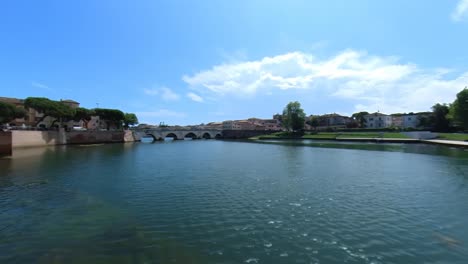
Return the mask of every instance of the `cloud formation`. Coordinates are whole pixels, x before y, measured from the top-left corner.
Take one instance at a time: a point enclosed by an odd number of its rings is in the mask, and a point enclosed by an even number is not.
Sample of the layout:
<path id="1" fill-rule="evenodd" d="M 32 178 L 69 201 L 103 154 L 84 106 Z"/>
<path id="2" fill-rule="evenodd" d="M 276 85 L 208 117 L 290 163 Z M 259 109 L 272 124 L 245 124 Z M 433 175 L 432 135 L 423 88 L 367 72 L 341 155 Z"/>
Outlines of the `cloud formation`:
<path id="1" fill-rule="evenodd" d="M 451 16 L 452 20 L 457 22 L 462 20 L 467 17 L 468 11 L 468 0 L 460 0 L 457 5 L 455 9 L 452 13 Z"/>
<path id="2" fill-rule="evenodd" d="M 170 88 L 164 87 L 160 87 L 162 88 L 144 89 L 144 93 L 151 96 L 159 96 L 165 101 L 176 101 L 180 99 L 180 97 L 177 93 L 173 92 Z"/>
<path id="3" fill-rule="evenodd" d="M 428 110 L 436 102 L 453 102 L 456 93 L 462 89 L 468 82 L 468 72 L 459 75 L 454 78 L 447 78 L 448 70 L 440 69 L 423 69 L 412 63 L 402 63 L 394 57 L 371 56 L 366 53 L 353 50 L 346 50 L 326 59 L 316 59 L 313 54 L 298 52 L 293 52 L 271 57 L 265 57 L 259 60 L 218 65 L 208 70 L 202 71 L 191 76 L 187 75 L 183 76 L 183 80 L 193 89 L 205 94 L 210 93 L 219 96 L 230 96 L 251 97 L 260 93 L 265 94 L 280 90 L 303 89 L 308 90 L 312 94 L 319 91 L 331 97 L 346 99 L 354 103 L 356 110 L 399 112 L 422 111 Z"/>
<path id="4" fill-rule="evenodd" d="M 35 87 L 51 91 L 52 89 L 48 86 L 44 84 L 37 82 L 33 82 L 35 81 L 31 82 L 31 84 L 34 88 Z"/>
<path id="5" fill-rule="evenodd" d="M 194 93 L 190 92 L 188 94 L 187 92 L 187 97 L 191 99 L 193 101 L 202 103 L 200 102 L 204 102 L 204 99 L 200 96 Z"/>

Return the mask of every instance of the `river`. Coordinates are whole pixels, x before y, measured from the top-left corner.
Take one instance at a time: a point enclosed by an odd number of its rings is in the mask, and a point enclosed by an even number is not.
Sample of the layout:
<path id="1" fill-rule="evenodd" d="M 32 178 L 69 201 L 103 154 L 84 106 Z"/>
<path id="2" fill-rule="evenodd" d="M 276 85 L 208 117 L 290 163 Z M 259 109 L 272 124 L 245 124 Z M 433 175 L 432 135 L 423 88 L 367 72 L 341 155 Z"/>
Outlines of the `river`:
<path id="1" fill-rule="evenodd" d="M 414 144 L 365 144 L 306 141 L 266 141 L 261 143 L 234 141 L 190 140 L 169 142 L 56 147 L 15 150 L 14 157 L 0 159 L 0 263 L 286 263 L 468 263 L 468 151 L 446 147 Z"/>

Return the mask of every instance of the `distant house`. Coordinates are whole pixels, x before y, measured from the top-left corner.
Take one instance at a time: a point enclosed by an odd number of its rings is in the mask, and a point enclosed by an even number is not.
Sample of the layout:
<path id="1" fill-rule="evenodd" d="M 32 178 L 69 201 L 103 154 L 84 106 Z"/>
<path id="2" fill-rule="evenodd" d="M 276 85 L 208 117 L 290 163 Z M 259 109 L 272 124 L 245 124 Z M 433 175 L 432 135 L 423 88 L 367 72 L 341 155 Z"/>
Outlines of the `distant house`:
<path id="1" fill-rule="evenodd" d="M 399 128 L 416 128 L 421 127 L 421 123 L 420 121 L 422 117 L 428 117 L 433 113 L 427 112 L 422 112 L 420 113 L 399 114 L 392 114 L 392 126 Z"/>
<path id="2" fill-rule="evenodd" d="M 335 129 L 340 128 L 346 128 L 348 124 L 349 124 L 355 121 L 350 117 L 345 116 L 334 113 L 330 114 L 320 115 L 312 115 L 307 118 L 306 121 L 310 121 L 313 119 L 317 120 L 318 123 L 317 128 L 318 130 L 322 130 L 331 128 Z M 307 124 L 306 128 L 310 126 L 308 125 Z"/>
<path id="3" fill-rule="evenodd" d="M 223 127 L 223 122 L 211 122 L 203 126 L 206 129 L 222 129 Z"/>
<path id="4" fill-rule="evenodd" d="M 254 118 L 250 118 L 246 120 L 252 123 L 256 126 L 255 130 L 264 130 L 281 131 L 282 129 L 280 121 L 277 119 L 264 119 Z"/>
<path id="5" fill-rule="evenodd" d="M 250 118 L 246 120 L 232 120 L 224 121 L 222 124 L 222 129 L 227 130 L 268 130 L 279 131 L 282 129 L 279 120 L 273 119 L 264 119 L 254 118 Z"/>
<path id="6" fill-rule="evenodd" d="M 419 127 L 419 116 L 416 114 L 409 114 L 403 116 L 403 128 L 415 128 Z"/>
<path id="7" fill-rule="evenodd" d="M 392 125 L 392 116 L 376 112 L 376 113 L 365 115 L 364 118 L 366 120 L 365 125 L 366 128 L 384 128 L 391 127 Z"/>

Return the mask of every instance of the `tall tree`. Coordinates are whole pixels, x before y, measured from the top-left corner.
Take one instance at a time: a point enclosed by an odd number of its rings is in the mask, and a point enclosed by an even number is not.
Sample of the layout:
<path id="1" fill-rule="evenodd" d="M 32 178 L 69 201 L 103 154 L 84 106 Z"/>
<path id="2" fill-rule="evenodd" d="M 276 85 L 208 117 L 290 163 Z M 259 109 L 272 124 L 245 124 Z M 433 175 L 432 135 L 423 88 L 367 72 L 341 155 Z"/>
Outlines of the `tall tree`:
<path id="1" fill-rule="evenodd" d="M 448 119 L 448 115 L 450 110 L 449 106 L 446 104 L 441 104 L 437 103 L 432 107 L 433 115 L 433 127 L 435 131 L 440 132 L 447 132 L 449 129 L 450 124 L 450 120 Z"/>
<path id="2" fill-rule="evenodd" d="M 124 118 L 124 125 L 127 129 L 129 126 L 133 126 L 138 124 L 138 120 L 137 116 L 133 113 L 125 113 Z"/>
<path id="3" fill-rule="evenodd" d="M 75 114 L 73 118 L 74 121 L 82 121 L 85 123 L 85 127 L 87 127 L 88 122 L 90 121 L 92 117 L 95 113 L 93 110 L 88 109 L 80 107 L 75 110 Z"/>
<path id="4" fill-rule="evenodd" d="M 464 129 L 468 129 L 468 89 L 466 86 L 464 89 L 457 94 L 457 98 L 452 105 L 453 112 L 453 116 L 456 122 L 460 124 Z"/>
<path id="5" fill-rule="evenodd" d="M 289 131 L 298 131 L 303 130 L 304 126 L 305 116 L 306 116 L 299 102 L 295 101 L 296 102 L 291 102 L 284 108 L 283 113 L 283 126 Z"/>
<path id="6" fill-rule="evenodd" d="M 5 102 L 0 102 L 0 124 L 6 123 L 11 121 L 17 118 L 21 118 L 25 116 L 26 112 L 23 108 L 19 108 L 17 107 L 13 104 Z"/>
<path id="7" fill-rule="evenodd" d="M 317 130 L 317 128 L 319 125 L 319 120 L 317 116 L 310 116 L 309 120 L 306 123 L 309 125 L 315 129 L 313 130 Z"/>
<path id="8" fill-rule="evenodd" d="M 361 112 L 355 113 L 352 115 L 352 119 L 353 118 L 359 123 L 359 127 L 364 127 L 366 123 L 366 119 L 363 117 L 369 114 L 368 112 L 363 111 Z"/>
<path id="9" fill-rule="evenodd" d="M 114 109 L 95 108 L 94 111 L 96 115 L 106 122 L 106 129 L 109 130 L 111 125 L 116 125 L 114 126 L 120 127 L 122 123 L 124 120 L 124 114 L 121 110 Z"/>

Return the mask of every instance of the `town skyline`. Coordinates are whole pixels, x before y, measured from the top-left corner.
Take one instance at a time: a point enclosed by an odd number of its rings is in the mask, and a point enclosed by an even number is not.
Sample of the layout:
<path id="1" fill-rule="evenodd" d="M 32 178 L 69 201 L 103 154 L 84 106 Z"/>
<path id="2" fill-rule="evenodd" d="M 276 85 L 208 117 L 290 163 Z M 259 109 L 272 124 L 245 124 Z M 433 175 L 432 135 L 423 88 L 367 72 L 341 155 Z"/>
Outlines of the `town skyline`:
<path id="1" fill-rule="evenodd" d="M 423 1 L 340 1 L 314 2 L 296 0 L 286 2 L 262 1 L 237 1 L 226 4 L 212 1 L 195 2 L 173 1 L 167 3 L 114 1 L 63 3 L 55 1 L 32 2 L 25 5 L 15 1 L 4 4 L 4 15 L 0 16 L 0 29 L 6 40 L 0 44 L 0 70 L 4 73 L 0 84 L 2 96 L 20 98 L 31 96 L 51 98 L 55 100 L 71 98 L 87 108 L 104 108 L 125 109 L 138 115 L 141 123 L 175 123 L 185 125 L 253 117 L 268 118 L 277 113 L 290 101 L 300 101 L 306 113 L 323 114 L 335 112 L 346 116 L 359 111 L 391 113 L 429 111 L 434 103 L 450 103 L 458 91 L 468 85 L 468 52 L 464 46 L 468 39 L 465 33 L 468 26 L 468 0 L 439 1 L 430 5 Z"/>

